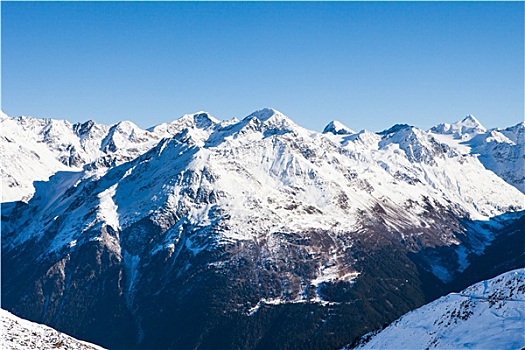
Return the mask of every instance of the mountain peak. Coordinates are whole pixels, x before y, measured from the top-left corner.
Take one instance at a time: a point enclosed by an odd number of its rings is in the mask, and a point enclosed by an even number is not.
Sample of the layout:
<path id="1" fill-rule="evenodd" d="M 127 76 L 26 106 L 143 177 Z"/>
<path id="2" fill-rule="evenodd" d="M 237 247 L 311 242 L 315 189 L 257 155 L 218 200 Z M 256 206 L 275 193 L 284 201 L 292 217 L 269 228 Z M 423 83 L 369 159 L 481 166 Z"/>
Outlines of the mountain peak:
<path id="1" fill-rule="evenodd" d="M 377 134 L 382 135 L 386 135 L 390 134 L 395 133 L 401 130 L 406 129 L 412 128 L 413 127 L 407 124 L 395 124 L 395 125 L 388 129 L 378 132 L 377 133 Z"/>
<path id="2" fill-rule="evenodd" d="M 521 144 L 525 143 L 525 122 L 521 122 L 513 126 L 511 126 L 503 130 L 500 130 L 500 132 L 515 143 L 517 144 Z"/>
<path id="3" fill-rule="evenodd" d="M 469 114 L 460 122 L 462 125 L 470 127 L 479 127 L 484 129 L 484 127 L 483 126 L 475 116 Z"/>
<path id="4" fill-rule="evenodd" d="M 285 121 L 292 122 L 289 118 L 279 111 L 275 109 L 271 108 L 263 108 L 252 113 L 243 119 L 247 121 L 256 118 L 260 121 L 264 123 L 269 121 L 272 120 L 277 121 L 277 120 L 281 121 Z"/>
<path id="5" fill-rule="evenodd" d="M 203 111 L 201 111 L 191 114 L 186 114 L 179 118 L 168 123 L 161 123 L 146 130 L 150 132 L 156 133 L 165 137 L 172 136 L 180 132 L 185 129 L 200 129 L 202 130 L 210 128 L 220 123 L 217 119 L 207 112 Z"/>
<path id="6" fill-rule="evenodd" d="M 257 117 L 258 119 L 262 121 L 266 121 L 267 120 L 275 115 L 285 116 L 282 113 L 272 108 L 264 108 L 259 110 L 258 110 L 250 114 L 247 118 Z"/>
<path id="7" fill-rule="evenodd" d="M 111 128 L 112 129 L 118 130 L 124 132 L 132 132 L 133 130 L 140 129 L 136 124 L 130 121 L 126 120 L 124 120 L 112 125 Z"/>
<path id="8" fill-rule="evenodd" d="M 430 129 L 432 132 L 440 134 L 452 134 L 457 139 L 470 139 L 476 135 L 481 134 L 487 132 L 487 129 L 481 124 L 477 118 L 472 115 L 467 115 L 465 118 L 452 124 L 442 123 Z"/>
<path id="9" fill-rule="evenodd" d="M 204 111 L 200 111 L 193 114 L 187 114 L 178 119 L 186 124 L 188 123 L 200 129 L 204 129 L 219 123 L 220 122 L 209 113 Z"/>
<path id="10" fill-rule="evenodd" d="M 256 129 L 260 131 L 262 130 L 266 132 L 271 129 L 275 131 L 278 130 L 285 131 L 289 131 L 298 126 L 291 119 L 279 111 L 272 108 L 263 108 L 265 109 L 258 110 L 252 113 L 243 119 L 242 124 L 245 125 L 250 125 Z"/>
<path id="11" fill-rule="evenodd" d="M 340 122 L 336 120 L 334 120 L 329 123 L 326 126 L 323 131 L 323 133 L 331 133 L 335 135 L 346 135 L 353 134 L 357 133 Z"/>

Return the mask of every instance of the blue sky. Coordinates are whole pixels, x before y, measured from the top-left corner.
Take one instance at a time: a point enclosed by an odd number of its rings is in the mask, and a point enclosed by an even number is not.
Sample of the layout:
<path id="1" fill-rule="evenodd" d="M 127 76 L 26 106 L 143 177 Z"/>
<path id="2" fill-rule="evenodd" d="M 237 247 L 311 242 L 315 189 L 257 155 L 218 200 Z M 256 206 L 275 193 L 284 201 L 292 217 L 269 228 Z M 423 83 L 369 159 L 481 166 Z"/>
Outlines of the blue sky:
<path id="1" fill-rule="evenodd" d="M 348 2 L 2 2 L 2 110 L 11 116 L 26 115 L 82 121 L 89 119 L 108 124 L 126 119 L 144 127 L 175 119 L 183 114 L 206 110 L 220 119 L 241 118 L 260 108 L 273 106 L 303 126 L 320 131 L 330 120 L 337 119 L 354 129 L 382 130 L 396 123 L 407 123 L 426 128 L 443 121 L 452 122 L 472 113 L 487 127 L 502 127 L 515 124 L 524 120 L 524 3 Z"/>

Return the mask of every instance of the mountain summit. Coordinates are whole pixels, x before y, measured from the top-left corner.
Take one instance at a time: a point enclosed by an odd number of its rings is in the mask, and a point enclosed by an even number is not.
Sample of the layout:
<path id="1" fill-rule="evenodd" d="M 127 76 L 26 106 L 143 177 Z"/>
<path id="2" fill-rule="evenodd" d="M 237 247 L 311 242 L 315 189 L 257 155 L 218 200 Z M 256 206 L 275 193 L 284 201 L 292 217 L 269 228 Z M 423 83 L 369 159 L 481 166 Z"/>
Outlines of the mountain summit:
<path id="1" fill-rule="evenodd" d="M 355 131 L 354 131 L 347 127 L 343 124 L 338 121 L 333 120 L 328 124 L 327 124 L 323 131 L 323 133 L 331 133 L 335 135 L 344 135 L 355 134 Z"/>
<path id="2" fill-rule="evenodd" d="M 481 134 L 487 132 L 487 129 L 472 115 L 467 115 L 463 120 L 456 122 L 452 124 L 443 123 L 431 129 L 431 131 L 436 133 L 443 134 L 452 134 L 457 139 L 463 139 L 472 138 L 475 134 Z"/>

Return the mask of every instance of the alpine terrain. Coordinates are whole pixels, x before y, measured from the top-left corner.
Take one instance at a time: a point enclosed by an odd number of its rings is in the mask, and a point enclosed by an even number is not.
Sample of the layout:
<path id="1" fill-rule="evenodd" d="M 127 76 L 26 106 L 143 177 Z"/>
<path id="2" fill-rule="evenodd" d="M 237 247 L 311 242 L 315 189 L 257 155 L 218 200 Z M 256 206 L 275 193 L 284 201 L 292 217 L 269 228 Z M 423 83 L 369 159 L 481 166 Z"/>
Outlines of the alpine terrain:
<path id="1" fill-rule="evenodd" d="M 359 341 L 360 337 L 437 298 L 508 271 L 524 267 L 525 221 L 524 122 L 504 129 L 487 130 L 473 115 L 453 124 L 441 124 L 427 131 L 402 123 L 380 132 L 354 131 L 334 120 L 320 133 L 305 129 L 274 109 L 262 109 L 240 120 L 219 121 L 204 111 L 144 130 L 128 121 L 109 126 L 89 121 L 78 125 L 62 120 L 1 116 L 0 147 L 2 182 L 2 307 L 16 315 L 109 348 L 145 348 L 334 349 Z"/>
<path id="2" fill-rule="evenodd" d="M 2 349 L 23 350 L 28 349 L 51 350 L 61 349 L 80 350 L 100 350 L 104 349 L 98 346 L 74 339 L 49 327 L 21 319 L 4 310 L 0 309 L 0 342 L 2 345 Z"/>
<path id="3" fill-rule="evenodd" d="M 451 349 L 520 349 L 525 347 L 525 270 L 519 269 L 502 274 L 490 280 L 486 280 L 469 287 L 459 293 L 452 293 L 405 315 L 377 334 L 370 334 L 364 337 L 363 344 L 358 349 L 428 349 L 432 348 Z"/>

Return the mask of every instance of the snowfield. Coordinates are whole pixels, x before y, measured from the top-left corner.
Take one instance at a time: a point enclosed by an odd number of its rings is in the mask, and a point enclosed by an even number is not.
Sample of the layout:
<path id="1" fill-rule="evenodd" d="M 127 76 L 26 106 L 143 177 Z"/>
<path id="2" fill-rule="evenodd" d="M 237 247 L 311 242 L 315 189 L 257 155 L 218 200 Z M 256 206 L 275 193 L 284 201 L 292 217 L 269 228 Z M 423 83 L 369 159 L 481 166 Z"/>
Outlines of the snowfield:
<path id="1" fill-rule="evenodd" d="M 525 269 L 520 269 L 508 272 L 492 279 L 480 282 L 458 293 L 452 293 L 405 315 L 377 334 L 370 334 L 364 337 L 366 342 L 356 349 L 504 349 L 521 349 L 525 347 Z"/>
<path id="2" fill-rule="evenodd" d="M 12 314 L 5 310 L 0 309 L 0 340 L 1 348 L 7 350 L 25 350 L 29 349 L 48 350 L 64 349 L 71 350 L 102 350 L 103 348 L 96 345 L 75 339 L 63 333 L 57 331 L 50 327 L 22 319 Z"/>

